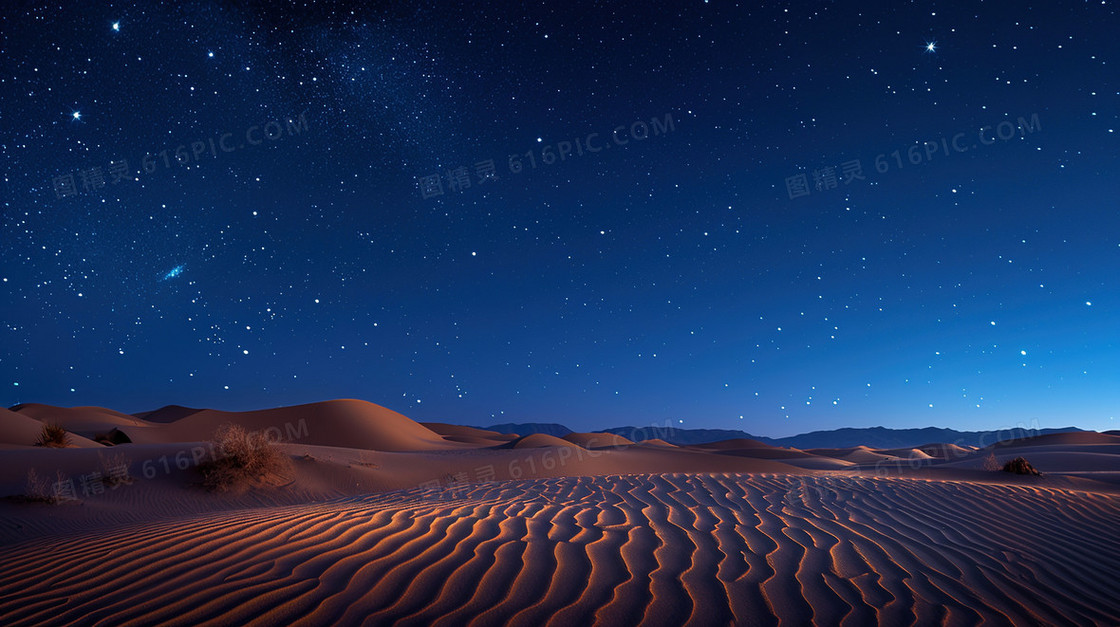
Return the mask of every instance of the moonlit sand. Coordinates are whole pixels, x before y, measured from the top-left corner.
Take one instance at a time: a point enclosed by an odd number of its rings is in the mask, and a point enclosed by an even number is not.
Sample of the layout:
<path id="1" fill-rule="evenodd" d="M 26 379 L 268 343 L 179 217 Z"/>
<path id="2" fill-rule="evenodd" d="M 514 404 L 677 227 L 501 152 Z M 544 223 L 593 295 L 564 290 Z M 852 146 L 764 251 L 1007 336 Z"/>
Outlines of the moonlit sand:
<path id="1" fill-rule="evenodd" d="M 683 448 L 661 441 L 635 443 L 605 434 L 521 437 L 444 424 L 422 425 L 390 410 L 362 401 L 333 401 L 257 412 L 231 413 L 174 407 L 136 417 L 98 408 L 61 409 L 31 404 L 0 412 L 0 452 L 5 500 L 0 506 L 0 613 L 5 624 L 382 624 L 396 619 L 409 624 L 789 624 L 1116 624 L 1120 619 L 1120 496 L 1120 436 L 1088 432 L 1052 435 L 1002 444 L 994 450 L 999 461 L 1023 455 L 1045 472 L 1041 478 L 981 470 L 986 453 L 947 445 L 888 451 L 859 448 L 804 451 L 777 448 L 744 439 Z M 203 490 L 194 458 L 216 427 L 227 422 L 270 433 L 292 465 L 289 472 L 223 492 Z M 77 499 L 51 505 L 20 500 L 29 467 L 54 479 L 73 479 Z M 133 481 L 84 495 L 82 486 L 107 453 L 125 455 Z M 71 430 L 71 448 L 50 450 L 31 446 L 45 419 Z M 133 443 L 106 446 L 91 439 L 115 429 Z"/>

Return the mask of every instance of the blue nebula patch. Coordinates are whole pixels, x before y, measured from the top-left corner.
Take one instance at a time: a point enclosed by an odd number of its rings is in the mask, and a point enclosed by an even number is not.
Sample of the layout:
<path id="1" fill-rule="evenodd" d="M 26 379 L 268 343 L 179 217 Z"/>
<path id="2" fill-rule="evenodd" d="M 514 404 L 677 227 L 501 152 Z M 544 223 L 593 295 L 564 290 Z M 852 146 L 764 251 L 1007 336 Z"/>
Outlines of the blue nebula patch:
<path id="1" fill-rule="evenodd" d="M 163 275 L 160 281 L 166 281 L 177 277 L 183 272 L 185 268 L 185 263 L 180 265 L 176 266 Z"/>

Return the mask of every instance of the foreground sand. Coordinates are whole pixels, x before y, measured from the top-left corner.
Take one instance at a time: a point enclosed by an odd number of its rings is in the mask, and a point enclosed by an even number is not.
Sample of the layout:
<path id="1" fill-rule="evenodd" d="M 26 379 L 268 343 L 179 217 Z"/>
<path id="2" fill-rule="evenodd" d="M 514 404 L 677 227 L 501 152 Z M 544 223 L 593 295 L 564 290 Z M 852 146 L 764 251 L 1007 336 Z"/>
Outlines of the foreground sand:
<path id="1" fill-rule="evenodd" d="M 339 400 L 246 413 L 173 406 L 133 415 L 98 407 L 61 408 L 27 403 L 0 413 L 0 625 L 65 624 L 486 624 L 559 625 L 698 624 L 865 625 L 1120 624 L 1120 434 L 1079 432 L 1020 439 L 980 449 L 943 443 L 888 450 L 859 447 L 797 450 L 741 439 L 678 447 L 656 438 L 638 443 L 603 433 L 518 436 L 441 423 L 422 423 L 365 401 Z M 200 468 L 221 453 L 208 441 L 224 423 L 264 433 L 292 467 L 215 493 L 202 488 Z M 1045 473 L 1041 478 L 983 470 L 1025 455 Z M 32 446 L 48 421 L 67 430 L 71 446 L 55 449 Z M 48 479 L 54 499 L 35 498 L 31 473 Z"/>
<path id="2" fill-rule="evenodd" d="M 0 615 L 8 625 L 56 623 L 275 624 L 383 624 L 394 618 L 409 624 L 730 624 L 1120 624 L 1120 496 L 1035 486 L 875 477 L 711 474 L 666 474 L 557 478 L 476 484 L 458 492 L 412 489 L 318 503 L 209 513 L 95 531 L 48 535 L 0 548 Z"/>

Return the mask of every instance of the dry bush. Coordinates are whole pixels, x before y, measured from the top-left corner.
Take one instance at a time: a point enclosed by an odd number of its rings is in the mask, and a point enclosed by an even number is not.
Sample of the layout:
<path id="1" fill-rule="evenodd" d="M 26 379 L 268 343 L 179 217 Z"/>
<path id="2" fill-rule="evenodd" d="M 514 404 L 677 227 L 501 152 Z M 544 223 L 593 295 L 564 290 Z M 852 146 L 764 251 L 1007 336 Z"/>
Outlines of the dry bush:
<path id="1" fill-rule="evenodd" d="M 23 498 L 27 501 L 55 504 L 76 498 L 55 492 L 55 485 L 46 477 L 39 475 L 34 468 L 30 468 L 27 473 L 26 483 Z M 57 475 L 58 482 L 65 481 L 65 476 L 58 470 Z"/>
<path id="2" fill-rule="evenodd" d="M 1015 474 L 1041 476 L 1042 473 L 1036 469 L 1023 457 L 1018 457 L 1009 461 L 1002 467 L 1002 471 Z"/>
<path id="3" fill-rule="evenodd" d="M 26 485 L 24 495 L 25 498 L 30 501 L 51 503 L 55 501 L 51 485 L 47 478 L 39 475 L 35 469 L 32 468 L 27 471 Z"/>
<path id="4" fill-rule="evenodd" d="M 210 490 L 223 491 L 258 481 L 285 475 L 291 471 L 291 461 L 263 431 L 250 431 L 238 425 L 227 424 L 218 428 L 210 443 L 216 457 L 200 465 L 204 485 Z"/>
<path id="5" fill-rule="evenodd" d="M 133 481 L 129 468 L 129 460 L 125 455 L 119 452 L 114 452 L 110 453 L 99 453 L 99 458 L 101 470 L 101 480 L 107 487 L 114 488 L 123 484 L 131 484 Z"/>
<path id="6" fill-rule="evenodd" d="M 1001 466 L 996 457 L 993 450 L 989 450 L 987 455 L 983 461 L 983 470 L 995 472 L 1001 470 Z"/>
<path id="7" fill-rule="evenodd" d="M 68 447 L 70 443 L 70 439 L 69 435 L 64 428 L 59 425 L 52 423 L 46 423 L 43 427 L 35 446 L 57 448 L 64 448 Z"/>

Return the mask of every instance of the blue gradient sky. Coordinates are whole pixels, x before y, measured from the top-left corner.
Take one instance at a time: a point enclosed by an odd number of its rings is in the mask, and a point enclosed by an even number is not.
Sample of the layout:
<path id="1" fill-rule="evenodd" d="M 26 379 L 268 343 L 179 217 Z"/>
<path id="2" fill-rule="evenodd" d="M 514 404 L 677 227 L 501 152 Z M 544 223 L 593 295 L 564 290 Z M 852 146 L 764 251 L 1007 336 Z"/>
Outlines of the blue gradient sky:
<path id="1" fill-rule="evenodd" d="M 560 422 L 578 430 L 672 422 L 689 428 L 735 428 L 774 437 L 846 426 L 997 428 L 1016 426 L 1118 428 L 1117 273 L 1120 260 L 1117 19 L 1112 4 L 986 6 L 782 4 L 753 8 L 720 2 L 452 8 L 431 3 L 392 8 L 327 1 L 298 11 L 253 3 L 188 2 L 176 7 L 94 2 L 47 9 L 4 7 L 0 40 L 2 157 L 0 385 L 5 401 L 107 406 L 134 413 L 172 403 L 242 410 L 351 396 L 383 404 L 419 420 L 465 423 Z M 659 135 L 614 144 L 611 130 L 669 116 L 674 124 Z M 864 179 L 815 188 L 813 172 L 859 159 Z M 593 133 L 604 148 L 545 164 L 545 153 Z M 439 174 L 444 193 L 425 199 L 419 182 Z M 805 174 L 810 193 L 791 198 L 786 179 Z M 462 165 L 473 185 L 453 191 L 447 175 Z M 479 181 L 474 164 L 493 159 L 498 180 Z M 110 181 L 109 163 L 122 160 L 135 180 Z M 60 193 L 57 177 L 74 176 L 75 194 Z M 176 147 L 206 147 L 176 164 Z M 106 180 L 82 185 L 96 166 Z"/>

